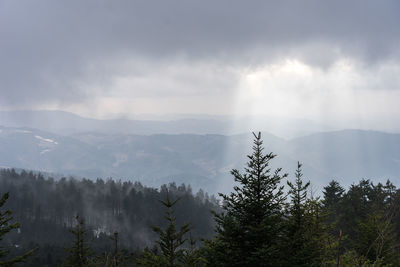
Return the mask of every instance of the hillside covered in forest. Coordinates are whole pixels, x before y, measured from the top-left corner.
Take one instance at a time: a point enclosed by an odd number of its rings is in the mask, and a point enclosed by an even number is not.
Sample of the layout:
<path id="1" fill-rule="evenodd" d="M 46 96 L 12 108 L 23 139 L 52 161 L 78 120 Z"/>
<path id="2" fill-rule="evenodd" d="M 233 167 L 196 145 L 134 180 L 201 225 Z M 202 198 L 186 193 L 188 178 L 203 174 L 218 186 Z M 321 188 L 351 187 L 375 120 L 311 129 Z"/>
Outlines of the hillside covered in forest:
<path id="1" fill-rule="evenodd" d="M 160 134 L 152 135 L 106 134 L 91 132 L 68 135 L 61 135 L 30 128 L 0 127 L 0 166 L 45 172 L 56 178 L 70 175 L 91 179 L 112 177 L 124 181 L 139 181 L 144 185 L 155 187 L 172 182 L 190 184 L 197 192 L 200 188 L 214 194 L 220 192 L 227 193 L 233 185 L 229 172 L 233 168 L 240 168 L 247 161 L 246 156 L 250 151 L 251 134 L 231 135 L 199 134 Z M 263 138 L 267 149 L 277 154 L 276 165 L 282 167 L 288 172 L 294 172 L 297 160 L 301 161 L 305 172 L 319 190 L 333 178 L 348 187 L 352 181 L 362 179 L 380 180 L 389 179 L 396 183 L 400 183 L 398 175 L 400 171 L 400 134 L 355 130 L 344 130 L 340 131 L 316 133 L 288 140 L 263 132 Z"/>
<path id="2" fill-rule="evenodd" d="M 2 213 L 2 218 L 20 222 L 10 233 L 2 233 L 2 246 L 10 251 L 8 258 L 36 248 L 22 266 L 58 266 L 73 262 L 80 262 L 86 266 L 194 266 L 257 266 L 329 266 L 341 263 L 345 266 L 395 266 L 399 264 L 400 226 L 400 190 L 388 180 L 378 184 L 364 179 L 346 189 L 334 180 L 325 185 L 320 198 L 310 186 L 310 182 L 303 176 L 302 165 L 298 163 L 296 173 L 288 175 L 279 169 L 270 169 L 276 155 L 265 153 L 260 134 L 255 136 L 253 149 L 244 172 L 234 169 L 230 172 L 236 184 L 231 193 L 211 197 L 201 189 L 195 194 L 189 185 L 166 184 L 157 189 L 144 186 L 138 183 L 99 179 L 95 181 L 87 180 L 44 178 L 41 174 L 11 169 L 0 170 L 0 182 L 1 194 L 9 193 L 10 197 L 2 201 L 1 209 L 12 210 L 13 220 L 8 213 Z M 119 265 L 104 265 L 111 259 Z M 76 258 L 74 252 L 84 256 Z"/>

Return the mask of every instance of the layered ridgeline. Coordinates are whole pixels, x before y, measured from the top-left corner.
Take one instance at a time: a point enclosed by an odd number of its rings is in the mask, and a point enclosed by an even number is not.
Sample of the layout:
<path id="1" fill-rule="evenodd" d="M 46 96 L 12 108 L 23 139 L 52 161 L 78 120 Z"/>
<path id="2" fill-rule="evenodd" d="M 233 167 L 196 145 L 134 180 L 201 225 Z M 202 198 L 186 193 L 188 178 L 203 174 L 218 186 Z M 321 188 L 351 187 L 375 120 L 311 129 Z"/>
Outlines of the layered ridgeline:
<path id="1" fill-rule="evenodd" d="M 94 179 L 98 177 L 112 177 L 126 181 L 139 181 L 148 186 L 157 186 L 171 182 L 191 184 L 196 191 L 200 188 L 212 193 L 229 191 L 232 186 L 232 180 L 229 174 L 230 169 L 243 166 L 247 159 L 245 155 L 250 151 L 249 145 L 252 136 L 248 134 L 227 136 L 214 134 L 199 135 L 193 134 L 179 134 L 169 135 L 165 134 L 143 135 L 87 133 L 80 133 L 69 135 L 62 135 L 30 128 L 20 128 L 0 127 L 0 166 L 20 168 L 51 173 L 55 178 L 59 175 L 72 175 Z M 289 173 L 294 171 L 298 159 L 302 162 L 304 171 L 311 180 L 314 187 L 319 191 L 330 179 L 336 179 L 347 187 L 352 181 L 364 178 L 369 179 L 391 179 L 394 183 L 399 183 L 400 163 L 400 135 L 369 131 L 353 130 L 345 130 L 333 132 L 324 132 L 287 140 L 263 132 L 264 144 L 268 150 L 273 151 L 278 155 L 274 164 L 283 168 Z"/>
<path id="2" fill-rule="evenodd" d="M 183 133 L 192 134 L 220 134 L 225 135 L 238 134 L 246 132 L 250 132 L 254 129 L 269 132 L 275 135 L 288 138 L 323 131 L 331 130 L 334 128 L 308 120 L 269 116 L 240 116 L 194 115 L 196 114 L 184 115 L 138 115 L 131 119 L 113 119 L 103 120 L 83 117 L 69 112 L 50 110 L 22 110 L 18 111 L 0 111 L 0 125 L 15 127 L 26 127 L 39 129 L 50 132 L 63 135 L 85 132 L 95 132 L 109 134 L 131 134 L 140 135 L 163 134 L 179 134 Z"/>

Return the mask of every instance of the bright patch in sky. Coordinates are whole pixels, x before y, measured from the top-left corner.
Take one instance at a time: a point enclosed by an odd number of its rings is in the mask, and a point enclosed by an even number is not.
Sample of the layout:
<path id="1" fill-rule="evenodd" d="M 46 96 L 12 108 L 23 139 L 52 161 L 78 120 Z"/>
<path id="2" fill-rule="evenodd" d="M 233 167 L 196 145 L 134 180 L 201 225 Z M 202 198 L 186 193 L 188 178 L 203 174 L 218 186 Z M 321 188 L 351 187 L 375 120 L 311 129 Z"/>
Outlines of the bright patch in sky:
<path id="1" fill-rule="evenodd" d="M 106 4 L 98 1 L 34 1 L 7 1 L 0 1 L 0 34 L 4 42 L 0 42 L 0 109 L 8 110 L 29 109 L 56 109 L 69 111 L 85 116 L 99 118 L 134 117 L 138 114 L 174 114 L 251 115 L 256 114 L 307 118 L 337 125 L 346 121 L 346 127 L 356 128 L 360 126 L 383 130 L 393 125 L 399 125 L 400 110 L 397 103 L 400 95 L 400 32 L 399 1 L 274 1 L 257 1 L 251 4 L 245 1 L 119 1 Z"/>
<path id="2" fill-rule="evenodd" d="M 337 122 L 342 120 L 348 122 L 357 120 L 358 124 L 362 124 L 365 120 L 378 118 L 395 114 L 400 115 L 397 106 L 397 101 L 400 95 L 398 90 L 393 90 L 384 78 L 391 75 L 398 70 L 398 65 L 387 66 L 370 69 L 366 69 L 349 60 L 340 60 L 325 69 L 311 66 L 296 60 L 285 60 L 279 63 L 265 65 L 259 68 L 245 71 L 242 76 L 239 87 L 235 105 L 237 114 L 262 115 L 282 116 L 307 118 L 319 121 L 335 120 Z"/>

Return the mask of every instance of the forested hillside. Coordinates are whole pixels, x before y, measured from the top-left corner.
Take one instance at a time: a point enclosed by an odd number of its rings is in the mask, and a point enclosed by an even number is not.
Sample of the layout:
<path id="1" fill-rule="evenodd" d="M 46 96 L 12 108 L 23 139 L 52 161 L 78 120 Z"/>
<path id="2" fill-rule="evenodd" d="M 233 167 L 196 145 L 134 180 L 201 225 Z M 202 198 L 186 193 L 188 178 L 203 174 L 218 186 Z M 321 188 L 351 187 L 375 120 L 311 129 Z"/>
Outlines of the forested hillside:
<path id="1" fill-rule="evenodd" d="M 75 215 L 79 214 L 85 221 L 86 225 L 90 232 L 90 238 L 99 252 L 107 249 L 113 244 L 107 236 L 112 236 L 114 232 L 118 232 L 121 246 L 132 251 L 143 248 L 147 246 L 152 247 L 157 237 L 150 228 L 154 225 L 164 225 L 164 210 L 158 201 L 163 199 L 167 189 L 173 199 L 182 199 L 176 204 L 177 223 L 182 224 L 190 221 L 192 226 L 191 235 L 195 239 L 212 237 L 214 224 L 210 210 L 219 211 L 218 203 L 215 197 L 201 191 L 194 193 L 189 186 L 171 184 L 163 186 L 159 189 L 145 187 L 138 183 L 116 181 L 111 179 L 106 180 L 98 179 L 94 181 L 84 179 L 80 180 L 62 178 L 57 181 L 51 178 L 45 180 L 42 175 L 30 173 L 23 171 L 19 173 L 13 170 L 3 169 L 0 173 L 0 194 L 10 192 L 10 197 L 4 208 L 12 210 L 14 219 L 21 224 L 20 230 L 12 233 L 2 242 L 8 246 L 16 246 L 20 249 L 31 248 L 38 244 L 40 248 L 36 253 L 36 257 L 47 258 L 54 263 L 58 262 L 66 254 L 64 250 L 72 241 L 73 237 L 69 230 L 76 225 Z"/>
<path id="2" fill-rule="evenodd" d="M 27 251 L 31 252 L 23 266 L 250 266 L 400 266 L 400 190 L 388 180 L 376 183 L 364 179 L 351 185 L 347 190 L 334 180 L 324 187 L 319 197 L 303 173 L 302 164 L 298 163 L 296 173 L 288 175 L 280 168 L 272 168 L 276 155 L 264 151 L 260 133 L 255 135 L 252 153 L 248 155 L 248 162 L 243 171 L 233 169 L 231 173 L 236 185 L 229 194 L 219 194 L 220 203 L 214 196 L 209 196 L 201 190 L 194 195 L 190 186 L 170 184 L 159 189 L 145 187 L 138 183 L 105 180 L 45 179 L 42 175 L 23 171 L 19 173 L 10 168 L 0 171 L 0 193 L 10 192 L 10 199 L 3 198 L 0 206 L 2 210 L 0 222 L 2 229 L 12 221 L 18 221 L 20 226 L 14 224 L 12 232 L 1 232 L 2 246 L 11 251 L 0 254 L 0 259 L 20 255 Z M 14 220 L 7 219 L 11 215 L 2 209 L 11 209 Z"/>
<path id="3" fill-rule="evenodd" d="M 0 166 L 11 167 L 53 173 L 59 177 L 63 175 L 71 175 L 91 179 L 113 177 L 117 179 L 138 181 L 147 186 L 156 187 L 174 181 L 178 184 L 184 183 L 189 184 L 197 191 L 201 188 L 207 192 L 215 194 L 219 192 L 227 193 L 233 185 L 229 172 L 233 168 L 241 168 L 246 161 L 246 156 L 251 150 L 249 144 L 252 138 L 251 134 L 235 135 L 229 136 L 209 134 L 202 135 L 188 134 L 170 135 L 166 134 L 148 135 L 130 135 L 120 134 L 110 135 L 93 132 L 76 134 L 67 136 L 54 134 L 35 129 L 0 127 Z M 366 178 L 375 181 L 382 179 L 390 179 L 396 183 L 400 182 L 398 175 L 400 171 L 400 135 L 378 132 L 354 130 L 345 130 L 341 131 L 320 133 L 290 140 L 286 140 L 264 132 L 263 137 L 268 150 L 274 151 L 278 156 L 275 160 L 276 165 L 282 167 L 288 172 L 294 172 L 297 160 L 303 162 L 305 172 L 319 190 L 333 177 L 347 187 L 356 179 Z"/>
<path id="4" fill-rule="evenodd" d="M 270 166 L 276 155 L 264 151 L 261 133 L 254 136 L 253 148 L 243 172 L 234 168 L 231 173 L 236 184 L 230 194 L 219 194 L 221 202 L 201 190 L 194 194 L 190 186 L 173 184 L 164 185 L 159 189 L 145 187 L 139 183 L 116 181 L 112 179 L 78 180 L 73 178 L 56 180 L 26 171 L 17 172 L 13 169 L 0 170 L 0 187 L 3 197 L 0 208 L 11 210 L 14 218 L 6 211 L 1 213 L 0 223 L 2 228 L 10 226 L 9 222 L 16 220 L 21 225 L 13 224 L 7 231 L 1 232 L 2 246 L 11 251 L 1 253 L 0 258 L 28 254 L 25 266 L 136 266 L 352 266 L 400 266 L 400 191 L 389 180 L 382 183 L 374 183 L 365 179 L 353 184 L 346 190 L 334 179 L 324 187 L 320 197 L 312 188 L 309 180 L 303 177 L 302 164 L 298 163 L 295 175 L 289 175 L 280 168 L 274 169 Z"/>

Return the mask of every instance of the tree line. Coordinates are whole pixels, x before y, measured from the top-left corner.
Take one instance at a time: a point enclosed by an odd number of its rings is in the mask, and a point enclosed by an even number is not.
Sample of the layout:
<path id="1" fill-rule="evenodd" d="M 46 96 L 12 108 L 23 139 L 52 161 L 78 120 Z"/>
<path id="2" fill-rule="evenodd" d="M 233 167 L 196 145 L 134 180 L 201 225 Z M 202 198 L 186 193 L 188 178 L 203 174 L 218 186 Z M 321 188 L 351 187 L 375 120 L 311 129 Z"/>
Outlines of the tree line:
<path id="1" fill-rule="evenodd" d="M 26 263 L 37 261 L 31 266 L 59 266 L 67 254 L 64 248 L 74 240 L 69 230 L 74 228 L 77 224 L 76 215 L 83 219 L 89 234 L 88 238 L 94 251 L 98 253 L 111 249 L 113 245 L 110 239 L 115 232 L 119 232 L 119 246 L 131 251 L 137 251 L 147 247 L 152 247 L 157 238 L 150 226 L 154 225 L 165 226 L 163 209 L 158 200 L 163 199 L 167 189 L 173 199 L 181 198 L 175 208 L 177 212 L 177 223 L 181 224 L 188 220 L 192 222 L 193 228 L 190 232 L 195 239 L 212 236 L 214 222 L 210 210 L 220 210 L 218 202 L 215 196 L 210 196 L 202 190 L 194 194 L 190 186 L 171 184 L 162 186 L 158 189 L 144 186 L 140 183 L 98 179 L 94 181 L 85 179 L 64 178 L 57 180 L 50 178 L 46 178 L 41 174 L 23 171 L 19 172 L 12 169 L 2 169 L 0 173 L 0 195 L 9 192 L 9 198 L 3 208 L 12 211 L 14 220 L 21 225 L 15 230 L 6 235 L 1 242 L 17 255 L 23 248 L 31 249 L 39 245 L 39 248 Z"/>
<path id="2" fill-rule="evenodd" d="M 220 194 L 220 200 L 201 191 L 194 194 L 189 186 L 164 185 L 159 190 L 145 187 L 138 183 L 97 180 L 93 182 L 89 180 L 62 179 L 58 181 L 46 179 L 40 174 L 4 170 L 0 172 L 0 190 L 11 193 L 11 198 L 2 202 L 5 208 L 13 212 L 14 220 L 21 223 L 0 236 L 3 248 L 8 243 L 8 249 L 0 255 L 0 259 L 25 261 L 22 266 L 225 266 L 400 266 L 400 218 L 399 209 L 400 191 L 390 181 L 375 184 L 369 180 L 364 179 L 345 190 L 337 181 L 333 180 L 324 188 L 321 196 L 317 196 L 310 190 L 310 181 L 304 179 L 300 162 L 294 175 L 285 174 L 280 168 L 272 169 L 270 165 L 275 157 L 274 153 L 265 153 L 260 133 L 254 135 L 253 150 L 243 171 L 231 170 L 236 185 L 230 194 Z M 10 218 L 10 212 L 0 216 Z"/>

